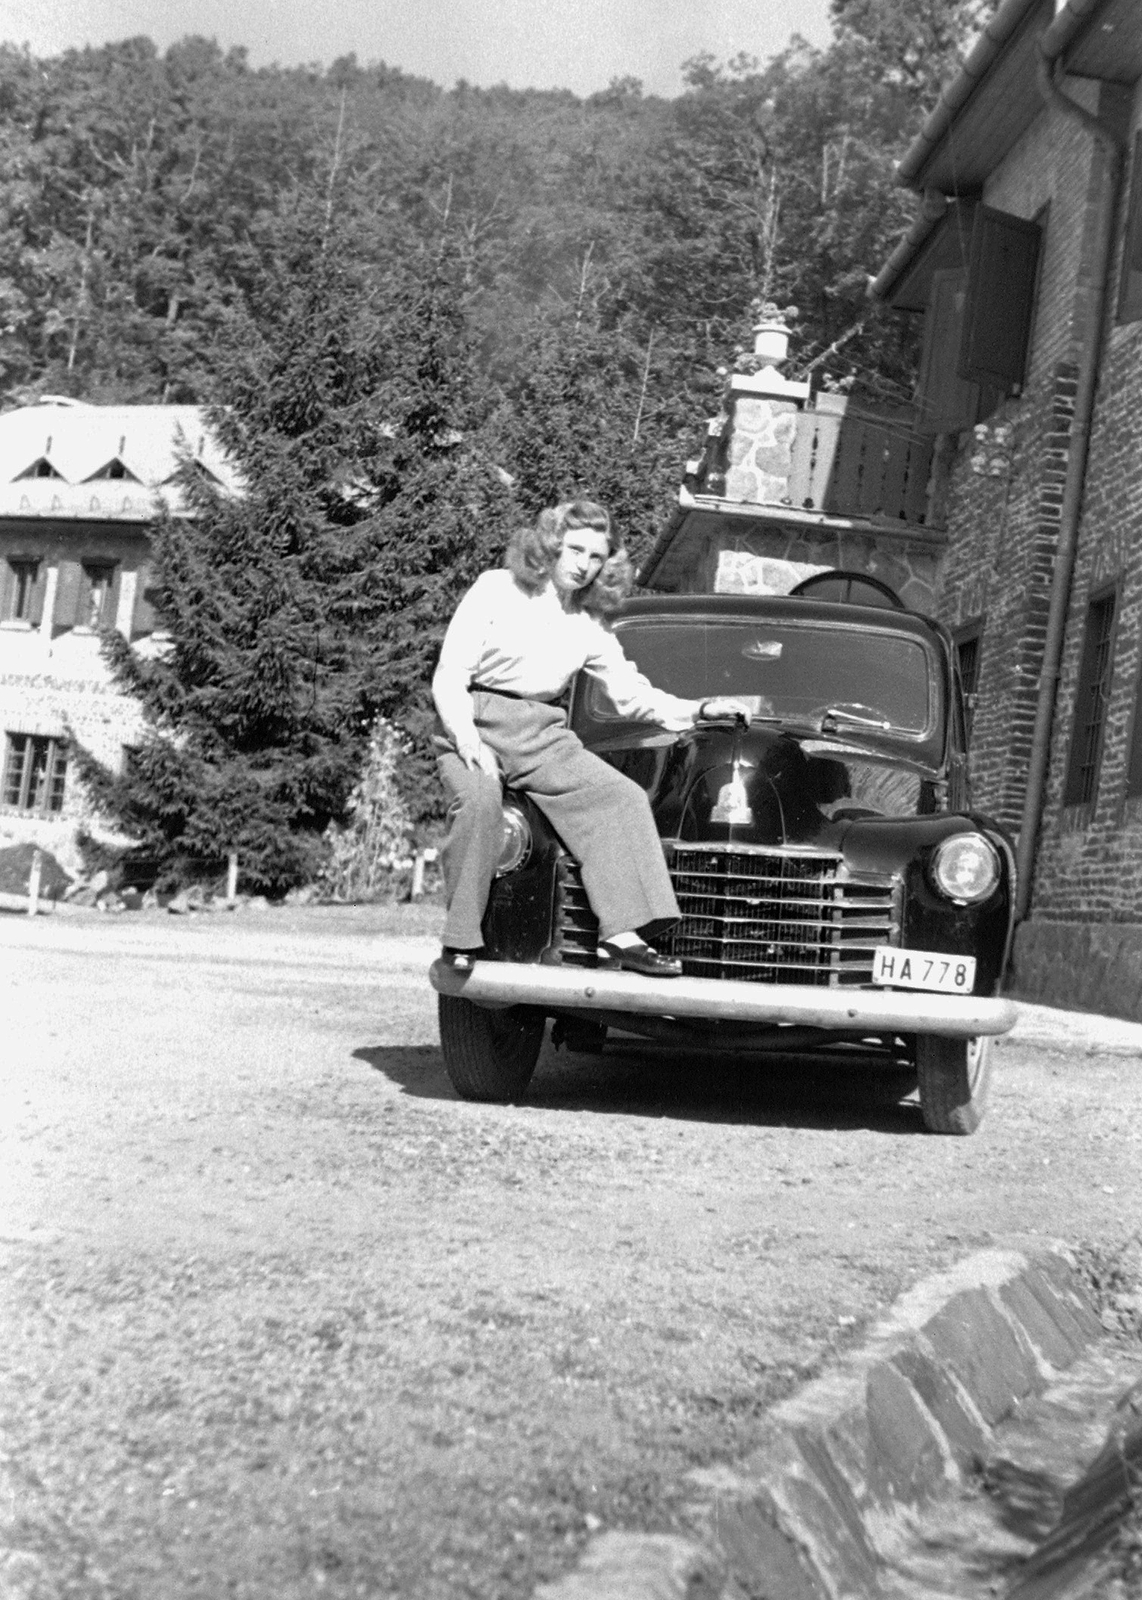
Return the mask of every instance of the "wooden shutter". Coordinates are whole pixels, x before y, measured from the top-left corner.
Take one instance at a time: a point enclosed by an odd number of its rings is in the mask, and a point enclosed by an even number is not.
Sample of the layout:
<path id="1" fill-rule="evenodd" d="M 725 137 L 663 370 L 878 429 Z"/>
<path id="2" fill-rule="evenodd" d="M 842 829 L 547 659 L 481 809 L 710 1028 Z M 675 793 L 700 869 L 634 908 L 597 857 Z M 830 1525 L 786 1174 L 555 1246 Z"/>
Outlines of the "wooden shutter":
<path id="1" fill-rule="evenodd" d="M 974 219 L 968 271 L 966 303 L 958 365 L 960 378 L 1009 393 L 1020 390 L 1025 377 L 1035 295 L 1041 229 L 1037 223 L 979 205 Z"/>
<path id="2" fill-rule="evenodd" d="M 28 620 L 32 626 L 38 628 L 42 621 L 47 582 L 48 562 L 41 559 L 37 564 L 36 574 L 31 596 Z"/>
<path id="3" fill-rule="evenodd" d="M 117 617 L 122 573 L 122 563 L 116 563 L 113 568 L 108 568 L 110 575 L 106 596 L 99 620 L 99 627 L 104 628 L 113 628 Z"/>
<path id="4" fill-rule="evenodd" d="M 144 566 L 138 570 L 137 576 L 134 608 L 131 629 L 131 638 L 137 638 L 149 635 L 154 632 L 157 625 L 154 605 L 150 571 L 148 567 Z"/>
<path id="5" fill-rule="evenodd" d="M 1121 324 L 1142 319 L 1142 132 L 1135 137 L 1129 200 L 1120 279 L 1117 318 Z"/>
<path id="6" fill-rule="evenodd" d="M 4 560 L 0 566 L 0 620 L 9 620 L 12 616 L 14 601 L 16 578 L 14 567 L 9 560 Z"/>
<path id="7" fill-rule="evenodd" d="M 933 272 L 925 326 L 923 348 L 916 400 L 918 416 L 916 431 L 921 434 L 955 433 L 974 425 L 979 418 L 980 394 L 978 385 L 961 378 L 957 370 L 957 358 L 962 340 L 968 274 L 961 268 L 948 268 Z"/>
<path id="8" fill-rule="evenodd" d="M 73 561 L 60 561 L 53 620 L 53 627 L 64 629 L 75 626 L 84 588 L 84 576 L 81 564 Z"/>

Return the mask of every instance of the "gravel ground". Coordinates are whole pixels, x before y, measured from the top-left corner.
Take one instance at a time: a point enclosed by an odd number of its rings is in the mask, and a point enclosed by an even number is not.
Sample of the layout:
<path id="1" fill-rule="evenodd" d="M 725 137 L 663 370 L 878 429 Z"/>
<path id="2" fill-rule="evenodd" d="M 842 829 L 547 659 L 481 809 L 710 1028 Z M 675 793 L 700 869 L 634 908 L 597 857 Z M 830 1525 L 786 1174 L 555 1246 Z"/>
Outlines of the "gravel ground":
<path id="1" fill-rule="evenodd" d="M 569 1568 L 591 1529 L 673 1527 L 689 1469 L 748 1450 L 766 1404 L 816 1371 L 909 1283 L 984 1244 L 1052 1237 L 1114 1251 L 1136 1227 L 1142 1165 L 1142 1026 L 1032 1008 L 1000 1049 L 991 1114 L 972 1140 L 932 1139 L 892 1085 L 623 1047 L 598 1060 L 545 1051 L 528 1105 L 506 1108 L 458 1103 L 443 1074 L 425 968 L 435 948 L 436 907 L 171 916 L 0 916 L 6 1146 L 0 1178 L 6 1338 L 1 1351 L 0 1594 L 27 1600 L 352 1595 L 513 1600 Z"/>

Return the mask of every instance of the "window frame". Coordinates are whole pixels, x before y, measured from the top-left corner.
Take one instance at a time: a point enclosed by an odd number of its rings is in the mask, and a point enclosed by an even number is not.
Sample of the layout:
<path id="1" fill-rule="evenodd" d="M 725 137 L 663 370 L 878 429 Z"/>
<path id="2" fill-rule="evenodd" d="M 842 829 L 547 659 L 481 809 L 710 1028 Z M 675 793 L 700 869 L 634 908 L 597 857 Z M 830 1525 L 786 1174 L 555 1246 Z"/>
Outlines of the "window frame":
<path id="1" fill-rule="evenodd" d="M 985 630 L 986 617 L 980 616 L 963 623 L 953 630 L 956 669 L 959 676 L 963 696 L 966 741 L 970 744 L 977 701 L 982 659 L 982 648 Z M 970 684 L 963 670 L 963 650 L 969 646 L 975 646 L 974 669 Z"/>
<path id="2" fill-rule="evenodd" d="M 4 811 L 27 817 L 50 818 L 62 814 L 66 796 L 69 749 L 67 740 L 56 736 L 10 731 L 5 734 L 3 770 L 0 780 L 0 804 Z M 36 758 L 37 746 L 43 746 L 43 763 L 38 768 Z M 18 777 L 14 772 L 14 765 L 18 761 Z M 38 776 L 41 780 L 37 791 L 35 787 Z"/>
<path id="3" fill-rule="evenodd" d="M 8 623 L 21 623 L 34 627 L 37 595 L 41 577 L 42 559 L 34 556 L 9 555 L 5 559 L 6 571 L 4 575 L 2 621 Z M 26 588 L 21 598 L 21 580 L 26 579 Z"/>
<path id="4" fill-rule="evenodd" d="M 119 562 L 99 560 L 87 560 L 80 563 L 82 574 L 78 598 L 76 627 L 93 632 L 98 632 L 114 625 Z M 98 616 L 92 619 L 92 605 L 96 588 L 97 577 L 105 582 L 105 588 L 100 600 Z"/>
<path id="5" fill-rule="evenodd" d="M 1107 724 L 1114 679 L 1114 660 L 1121 601 L 1121 580 L 1114 580 L 1091 591 L 1086 604 L 1072 716 L 1071 735 L 1063 786 L 1062 808 L 1093 814 L 1098 800 Z M 1097 721 L 1079 722 L 1084 715 L 1083 699 L 1096 693 L 1101 701 L 1101 714 Z M 1101 639 L 1094 633 L 1095 613 L 1109 605 L 1109 622 Z M 1096 676 L 1099 652 L 1103 654 L 1102 677 Z M 1079 741 L 1086 737 L 1085 751 Z"/>

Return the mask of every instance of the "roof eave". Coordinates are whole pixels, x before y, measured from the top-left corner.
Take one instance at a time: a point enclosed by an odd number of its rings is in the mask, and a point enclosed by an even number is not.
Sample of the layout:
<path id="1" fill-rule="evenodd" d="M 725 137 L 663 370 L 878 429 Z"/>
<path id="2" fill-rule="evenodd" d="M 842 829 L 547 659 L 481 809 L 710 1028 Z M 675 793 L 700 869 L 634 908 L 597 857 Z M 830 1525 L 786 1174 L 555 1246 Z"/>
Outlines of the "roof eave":
<path id="1" fill-rule="evenodd" d="M 923 190 L 925 172 L 954 125 L 960 113 L 975 93 L 997 59 L 1039 4 L 1041 0 L 1003 0 L 973 47 L 956 77 L 943 92 L 935 108 L 897 167 L 896 181 L 903 186 Z M 1063 53 L 1094 13 L 1104 4 L 1104 0 L 1066 0 L 1042 35 L 1041 47 L 1048 60 L 1055 60 Z"/>

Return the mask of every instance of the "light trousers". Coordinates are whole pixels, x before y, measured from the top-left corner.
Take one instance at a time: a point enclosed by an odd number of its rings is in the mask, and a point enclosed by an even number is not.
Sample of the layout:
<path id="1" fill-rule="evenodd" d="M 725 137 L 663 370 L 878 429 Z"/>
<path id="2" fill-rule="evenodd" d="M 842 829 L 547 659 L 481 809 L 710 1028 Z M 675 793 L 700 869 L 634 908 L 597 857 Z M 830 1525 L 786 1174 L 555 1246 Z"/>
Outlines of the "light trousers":
<path id="1" fill-rule="evenodd" d="M 655 926 L 678 921 L 680 914 L 648 799 L 641 787 L 590 752 L 569 728 L 562 707 L 475 690 L 472 694 L 476 726 L 482 739 L 498 756 L 505 786 L 528 794 L 580 865 L 583 885 L 604 939 L 628 930 L 659 931 Z M 438 737 L 438 769 L 449 800 L 448 831 L 441 853 L 448 907 L 443 943 L 456 949 L 482 946 L 481 925 L 502 844 L 502 792 L 499 782 L 480 771 L 469 770 L 448 740 Z"/>

